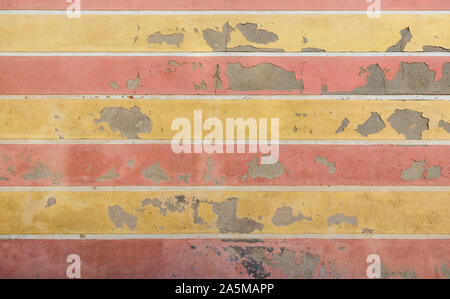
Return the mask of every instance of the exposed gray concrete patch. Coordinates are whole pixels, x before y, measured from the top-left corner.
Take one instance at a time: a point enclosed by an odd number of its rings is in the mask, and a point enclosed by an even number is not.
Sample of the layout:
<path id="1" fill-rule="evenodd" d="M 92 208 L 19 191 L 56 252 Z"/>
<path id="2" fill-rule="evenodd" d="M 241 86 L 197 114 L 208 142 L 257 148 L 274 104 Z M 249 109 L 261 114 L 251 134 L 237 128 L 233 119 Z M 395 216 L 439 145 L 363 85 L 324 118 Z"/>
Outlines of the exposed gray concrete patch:
<path id="1" fill-rule="evenodd" d="M 248 175 L 252 178 L 264 178 L 271 179 L 279 177 L 284 173 L 284 169 L 283 165 L 279 162 L 278 162 L 274 164 L 265 164 L 259 165 L 258 163 L 258 159 L 256 158 L 249 162 L 248 167 Z"/>
<path id="2" fill-rule="evenodd" d="M 312 221 L 312 217 L 307 217 L 300 213 L 296 216 L 293 215 L 293 211 L 292 207 L 284 206 L 282 207 L 277 209 L 272 219 L 272 223 L 276 225 L 277 226 L 288 226 L 295 222 L 301 222 L 302 220 L 311 221 Z"/>
<path id="3" fill-rule="evenodd" d="M 120 174 L 114 172 L 114 168 L 111 168 L 109 172 L 103 175 L 98 177 L 96 180 L 97 182 L 101 182 L 107 180 L 114 180 L 116 178 L 120 177 Z"/>
<path id="4" fill-rule="evenodd" d="M 46 208 L 53 206 L 55 203 L 56 205 L 56 199 L 55 197 L 51 197 L 47 199 L 47 203 L 45 207 Z"/>
<path id="5" fill-rule="evenodd" d="M 348 224 L 353 226 L 357 226 L 357 217 L 353 216 L 346 216 L 343 214 L 336 214 L 328 218 L 328 225 L 329 227 L 333 225 L 333 224 L 338 225 L 339 225 L 344 222 Z"/>
<path id="6" fill-rule="evenodd" d="M 407 44 L 411 41 L 412 37 L 409 27 L 406 28 L 400 31 L 401 39 L 399 42 L 394 45 L 390 47 L 385 51 L 390 52 L 403 52 Z"/>
<path id="7" fill-rule="evenodd" d="M 372 112 L 370 118 L 366 120 L 363 124 L 358 125 L 357 129 L 354 130 L 358 132 L 358 133 L 365 137 L 369 136 L 367 135 L 375 134 L 379 132 L 385 128 L 386 126 L 379 114 L 375 112 Z"/>
<path id="8" fill-rule="evenodd" d="M 231 48 L 226 48 L 226 51 L 229 52 L 285 52 L 285 50 L 284 49 L 276 48 L 265 48 L 257 47 L 250 45 L 241 45 Z"/>
<path id="9" fill-rule="evenodd" d="M 281 253 L 275 256 L 267 262 L 270 265 L 275 269 L 279 269 L 289 278 L 295 278 L 312 279 L 316 271 L 318 264 L 320 260 L 320 257 L 307 252 L 302 253 L 301 259 L 299 263 L 297 263 L 295 251 L 289 249 L 281 248 Z"/>
<path id="10" fill-rule="evenodd" d="M 326 50 L 318 48 L 308 47 L 304 48 L 302 48 L 302 52 L 326 52 Z"/>
<path id="11" fill-rule="evenodd" d="M 31 171 L 21 176 L 23 179 L 28 180 L 37 180 L 50 178 L 52 181 L 54 185 L 59 184 L 59 179 L 65 176 L 64 175 L 63 173 L 51 172 L 48 167 L 39 162 L 36 162 L 35 165 Z"/>
<path id="12" fill-rule="evenodd" d="M 443 120 L 440 120 L 439 125 L 439 127 L 443 128 L 446 132 L 450 133 L 450 123 L 447 122 Z"/>
<path id="13" fill-rule="evenodd" d="M 366 78 L 366 84 L 356 88 L 352 91 L 336 92 L 328 92 L 328 90 L 322 90 L 322 94 L 343 94 L 366 95 L 415 95 L 419 94 L 428 95 L 445 95 L 450 94 L 450 63 L 444 63 L 442 70 L 442 76 L 439 80 L 435 81 L 436 77 L 435 71 L 431 70 L 426 63 L 412 62 L 413 63 L 401 62 L 399 70 L 391 81 L 387 80 L 384 72 L 378 64 L 370 65 L 367 69 L 369 73 Z"/>
<path id="14" fill-rule="evenodd" d="M 206 182 L 208 182 L 212 180 L 213 178 L 212 174 L 213 170 L 213 163 L 211 158 L 209 156 L 207 159 L 207 166 L 208 170 L 207 171 L 203 177 L 203 180 Z"/>
<path id="15" fill-rule="evenodd" d="M 185 205 L 189 204 L 188 203 L 186 200 L 184 195 L 178 195 L 173 197 L 175 198 L 175 201 L 174 201 L 170 199 L 165 202 L 165 206 L 166 206 L 168 211 L 172 213 L 176 212 L 181 213 L 185 211 Z"/>
<path id="16" fill-rule="evenodd" d="M 189 184 L 189 178 L 192 176 L 189 174 L 184 174 L 186 175 L 178 176 L 177 180 L 178 178 L 178 182 L 184 181 L 187 184 Z"/>
<path id="17" fill-rule="evenodd" d="M 182 33 L 176 33 L 164 35 L 159 32 L 159 31 L 154 34 L 149 35 L 147 41 L 148 45 L 155 44 L 161 44 L 165 42 L 168 45 L 175 45 L 179 48 L 184 39 L 184 34 Z"/>
<path id="18" fill-rule="evenodd" d="M 204 225 L 205 223 L 202 218 L 202 217 L 199 216 L 198 212 L 200 204 L 200 201 L 197 199 L 193 199 L 192 203 L 193 217 L 193 222 L 196 224 Z"/>
<path id="19" fill-rule="evenodd" d="M 137 217 L 131 214 L 129 214 L 121 207 L 117 205 L 116 205 L 112 207 L 108 207 L 108 215 L 111 220 L 114 224 L 116 228 L 124 228 L 123 224 L 127 225 L 130 230 L 134 230 L 134 229 L 137 225 Z"/>
<path id="20" fill-rule="evenodd" d="M 425 178 L 424 173 L 427 165 L 426 161 L 414 161 L 410 168 L 403 170 L 401 176 L 403 180 L 409 181 L 413 181 Z"/>
<path id="21" fill-rule="evenodd" d="M 203 37 L 208 45 L 214 50 L 212 51 L 226 51 L 227 47 L 227 44 L 231 41 L 230 34 L 230 33 L 235 30 L 227 23 L 225 23 L 222 28 L 221 32 L 210 29 L 207 29 L 203 30 Z"/>
<path id="22" fill-rule="evenodd" d="M 140 108 L 135 105 L 128 110 L 122 107 L 108 107 L 103 109 L 100 113 L 101 118 L 94 120 L 96 124 L 103 122 L 108 123 L 110 128 L 113 132 L 119 131 L 121 134 L 121 136 L 130 139 L 138 139 L 138 133 L 150 133 L 152 129 L 152 125 L 151 120 L 147 115 L 142 114 Z"/>
<path id="23" fill-rule="evenodd" d="M 341 124 L 337 130 L 336 130 L 335 134 L 338 134 L 345 131 L 345 130 L 350 123 L 350 121 L 346 118 L 343 119 L 345 120 L 342 120 Z"/>
<path id="24" fill-rule="evenodd" d="M 423 131 L 429 130 L 429 119 L 423 117 L 421 112 L 414 111 L 409 109 L 401 110 L 396 109 L 395 113 L 391 115 L 388 119 L 388 121 L 391 125 L 398 133 L 403 135 L 409 140 L 421 140 Z"/>
<path id="25" fill-rule="evenodd" d="M 130 158 L 127 162 L 127 165 L 131 168 L 135 167 L 134 166 L 134 161 L 131 159 Z"/>
<path id="26" fill-rule="evenodd" d="M 407 269 L 406 269 L 403 271 L 395 272 L 397 271 L 391 271 L 383 264 L 381 264 L 381 278 L 384 279 L 400 278 L 403 279 L 417 279 L 417 274 L 413 270 Z"/>
<path id="27" fill-rule="evenodd" d="M 304 88 L 303 81 L 300 79 L 296 79 L 295 72 L 291 71 L 287 71 L 271 63 L 263 63 L 253 66 L 245 67 L 240 63 L 228 63 L 226 74 L 229 80 L 229 90 L 246 91 L 269 90 L 275 91 L 288 90 L 298 90 L 302 93 Z"/>
<path id="28" fill-rule="evenodd" d="M 361 233 L 364 234 L 369 234 L 369 235 L 373 234 L 374 230 L 375 229 L 365 228 L 364 228 Z"/>
<path id="29" fill-rule="evenodd" d="M 435 46 L 423 46 L 423 52 L 450 52 L 450 49 L 444 48 L 445 47 Z"/>
<path id="30" fill-rule="evenodd" d="M 323 165 L 327 167 L 330 174 L 335 174 L 336 170 L 336 167 L 335 162 L 332 162 L 328 161 L 327 157 L 316 156 L 315 158 L 316 162 Z"/>
<path id="31" fill-rule="evenodd" d="M 440 271 L 443 277 L 447 279 L 450 279 L 450 268 L 448 264 L 447 263 L 443 263 L 441 266 L 441 267 Z"/>
<path id="32" fill-rule="evenodd" d="M 218 64 L 216 66 L 216 70 L 213 76 L 214 84 L 214 90 L 222 89 L 222 81 L 220 75 L 220 68 Z"/>
<path id="33" fill-rule="evenodd" d="M 110 81 L 109 84 L 113 89 L 118 89 L 118 86 L 116 82 L 112 81 Z"/>
<path id="34" fill-rule="evenodd" d="M 267 257 L 267 254 L 273 251 L 273 247 L 265 247 L 261 246 L 253 247 L 229 246 L 231 247 L 225 247 L 224 251 L 229 253 L 230 257 L 230 261 L 235 262 L 240 259 L 241 264 L 247 271 L 248 275 L 256 279 L 264 279 L 270 277 L 271 273 L 266 270 L 264 263 Z"/>
<path id="35" fill-rule="evenodd" d="M 207 89 L 207 85 L 205 81 L 203 79 L 199 85 L 198 83 L 198 85 L 194 83 L 194 89 L 197 90 L 205 90 Z"/>
<path id="36" fill-rule="evenodd" d="M 217 215 L 216 225 L 220 233 L 250 233 L 256 230 L 262 231 L 264 224 L 256 221 L 247 217 L 241 218 L 237 217 L 238 198 L 229 198 L 221 202 L 212 202 L 212 212 Z"/>
<path id="37" fill-rule="evenodd" d="M 439 166 L 431 166 L 427 171 L 427 179 L 430 180 L 436 179 L 441 177 L 442 170 L 443 168 Z"/>
<path id="38" fill-rule="evenodd" d="M 236 27 L 244 36 L 248 41 L 257 43 L 262 44 L 267 44 L 272 42 L 276 42 L 278 39 L 278 35 L 272 32 L 262 29 L 257 29 L 258 25 L 254 23 L 240 23 L 236 25 Z"/>
<path id="39" fill-rule="evenodd" d="M 129 79 L 127 82 L 127 88 L 130 90 L 134 90 L 138 88 L 141 81 L 141 79 L 139 75 L 139 73 L 136 78 L 136 79 L 132 80 L 134 79 Z"/>
<path id="40" fill-rule="evenodd" d="M 155 162 L 155 164 L 151 166 L 149 166 L 144 170 L 142 172 L 144 176 L 145 177 L 153 182 L 157 185 L 161 181 L 165 181 L 169 180 L 169 176 L 162 170 L 158 162 Z"/>

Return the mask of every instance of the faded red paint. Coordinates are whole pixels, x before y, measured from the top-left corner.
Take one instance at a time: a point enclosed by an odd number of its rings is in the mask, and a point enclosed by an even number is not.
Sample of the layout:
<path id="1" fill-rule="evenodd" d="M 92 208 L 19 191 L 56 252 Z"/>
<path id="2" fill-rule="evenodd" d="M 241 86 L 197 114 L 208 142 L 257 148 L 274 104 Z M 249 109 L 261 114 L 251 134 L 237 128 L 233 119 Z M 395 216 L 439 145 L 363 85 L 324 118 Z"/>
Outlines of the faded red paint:
<path id="1" fill-rule="evenodd" d="M 225 177 L 224 185 L 242 186 L 259 185 L 304 186 L 335 185 L 390 186 L 396 185 L 421 186 L 450 186 L 450 160 L 450 146 L 403 146 L 385 145 L 369 146 L 347 145 L 281 145 L 279 162 L 284 166 L 284 172 L 280 177 L 271 179 L 244 177 L 248 172 L 248 163 L 261 154 L 174 154 L 169 145 L 110 145 L 0 145 L 0 186 L 53 186 L 54 184 L 72 186 L 82 185 L 109 186 L 137 186 L 154 185 L 154 183 L 143 176 L 142 170 L 158 162 L 163 171 L 169 175 L 170 181 L 161 181 L 158 185 L 179 186 L 195 186 L 214 185 L 214 180 L 206 182 L 203 176 L 208 172 L 207 159 L 211 159 L 213 167 L 211 176 L 216 178 Z M 442 167 L 441 177 L 429 180 L 425 178 L 412 181 L 402 180 L 402 170 L 412 167 L 413 161 L 424 161 L 428 163 L 427 168 L 434 166 Z M 51 178 L 35 180 L 27 180 L 22 176 L 31 172 L 39 163 L 48 169 L 51 173 L 64 174 L 56 182 Z M 332 175 L 327 167 L 315 161 L 317 156 L 326 157 L 329 162 L 335 162 L 336 172 Z M 99 177 L 109 172 L 113 168 L 121 176 L 110 180 L 97 181 Z M 188 183 L 178 177 L 189 174 Z"/>
<path id="2" fill-rule="evenodd" d="M 285 278 L 290 276 L 276 262 L 276 257 L 289 250 L 295 252 L 295 260 L 289 267 L 296 268 L 294 263 L 301 264 L 301 255 L 306 254 L 318 260 L 316 266 L 312 268 L 313 278 L 323 278 L 367 278 L 366 273 L 368 264 L 366 260 L 369 255 L 376 254 L 380 255 L 384 278 L 399 278 L 408 274 L 415 275 L 419 278 L 445 278 L 449 274 L 446 269 L 450 266 L 450 240 L 365 240 L 275 239 L 260 240 L 256 243 L 240 242 L 229 242 L 215 239 L 211 240 L 191 239 L 184 240 L 156 239 L 144 240 L 0 240 L 0 278 L 65 278 L 68 265 L 65 260 L 69 254 L 78 254 L 81 259 L 81 278 L 254 278 L 255 276 L 271 278 Z M 264 248 L 266 258 L 257 274 L 245 266 L 252 261 L 249 255 L 232 255 L 231 246 L 239 251 L 241 247 L 248 252 L 257 247 Z M 308 275 L 300 271 L 294 277 L 304 277 Z"/>
<path id="3" fill-rule="evenodd" d="M 90 0 L 86 1 L 82 1 L 82 9 L 99 10 L 136 10 L 140 9 L 159 10 L 254 10 L 256 6 L 258 10 L 366 10 L 370 4 L 363 0 L 255 0 L 228 0 L 226 1 L 216 0 L 112 0 Z M 445 10 L 450 9 L 450 2 L 441 0 L 382 0 L 382 9 L 387 10 Z M 66 4 L 64 0 L 55 1 L 55 0 L 3 0 L 0 4 L 0 9 L 65 9 L 70 4 Z"/>
<path id="4" fill-rule="evenodd" d="M 348 92 L 357 87 L 365 85 L 368 72 L 361 69 L 377 63 L 384 70 L 388 80 L 392 80 L 400 67 L 401 62 L 426 62 L 430 69 L 436 72 L 436 81 L 442 77 L 442 65 L 448 61 L 448 57 L 177 57 L 165 56 L 163 57 L 0 57 L 0 93 L 28 95 L 39 94 L 96 94 L 109 95 L 158 94 L 165 95 L 169 94 L 180 95 L 207 94 L 300 94 L 300 90 L 258 91 L 238 91 L 230 90 L 226 69 L 228 63 L 240 63 L 246 67 L 268 62 L 280 67 L 287 71 L 294 72 L 297 79 L 302 79 L 305 87 L 303 94 L 318 95 L 322 93 L 322 89 L 325 84 L 330 92 Z M 213 77 L 219 64 L 223 88 L 215 90 Z M 142 83 L 136 90 L 127 89 L 127 80 L 136 78 L 139 74 Z M 205 90 L 194 88 L 194 84 L 200 85 L 203 80 L 208 85 Z M 118 89 L 111 87 L 110 81 L 116 82 Z M 178 62 L 178 66 L 170 65 L 169 61 Z M 197 63 L 194 71 L 192 63 Z M 202 68 L 197 68 L 200 61 Z"/>

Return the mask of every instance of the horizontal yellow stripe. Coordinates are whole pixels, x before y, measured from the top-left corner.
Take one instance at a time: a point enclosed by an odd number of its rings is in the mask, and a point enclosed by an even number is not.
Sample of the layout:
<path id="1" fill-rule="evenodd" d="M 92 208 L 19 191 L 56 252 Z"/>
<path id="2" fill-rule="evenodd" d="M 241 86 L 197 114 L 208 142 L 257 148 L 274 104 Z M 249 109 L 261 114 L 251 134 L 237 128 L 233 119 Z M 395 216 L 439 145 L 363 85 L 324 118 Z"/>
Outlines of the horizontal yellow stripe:
<path id="1" fill-rule="evenodd" d="M 421 51 L 423 46 L 429 45 L 450 48 L 450 18 L 445 15 L 384 15 L 378 19 L 360 15 L 207 15 L 83 15 L 78 19 L 71 19 L 63 15 L 1 15 L 0 20 L 0 35 L 2 39 L 0 51 L 153 51 L 157 52 L 186 51 L 211 51 L 212 47 L 204 39 L 203 30 L 207 29 L 222 32 L 224 24 L 228 24 L 236 30 L 228 29 L 231 39 L 227 46 L 230 50 L 236 46 L 251 45 L 257 47 L 282 49 L 289 52 L 300 51 L 304 48 L 319 48 L 330 52 L 337 51 L 357 51 L 362 52 L 385 51 L 400 40 L 400 31 L 408 26 L 413 38 L 406 46 L 405 51 Z M 272 37 L 252 38 L 247 39 L 237 27 L 239 23 L 257 23 L 258 28 L 272 32 L 278 36 L 278 40 Z M 163 35 L 178 33 L 171 40 L 171 44 L 148 43 L 147 37 L 158 32 Z M 214 39 L 218 42 L 224 41 L 226 35 L 218 35 Z M 180 33 L 184 36 L 181 43 L 177 42 L 181 37 Z"/>
<path id="2" fill-rule="evenodd" d="M 209 117 L 217 117 L 222 121 L 225 128 L 226 118 L 280 118 L 280 140 L 403 140 L 408 137 L 398 129 L 398 121 L 394 125 L 395 129 L 388 120 L 395 113 L 396 109 L 423 112 L 423 118 L 429 119 L 428 131 L 425 124 L 426 120 L 420 119 L 417 126 L 423 129 L 422 140 L 448 140 L 450 136 L 440 121 L 450 121 L 443 113 L 450 110 L 450 101 L 389 101 L 301 100 L 297 101 L 287 100 L 177 100 L 171 101 L 157 100 L 3 100 L 0 106 L 0 139 L 109 139 L 132 138 L 171 140 L 178 131 L 171 130 L 172 120 L 181 117 L 188 118 L 194 127 L 193 114 L 196 109 L 203 110 L 203 121 Z M 378 113 L 386 127 L 365 137 L 355 130 L 372 117 L 372 112 Z M 335 133 L 345 118 L 350 122 L 343 132 Z M 413 117 L 412 122 L 407 121 L 406 130 L 413 129 L 417 122 Z M 149 132 L 148 121 L 152 126 Z M 204 137 L 209 132 L 205 130 Z"/>
<path id="3" fill-rule="evenodd" d="M 375 234 L 450 234 L 450 209 L 448 203 L 448 193 L 442 192 L 249 192 L 188 191 L 187 192 L 0 192 L 0 234 L 105 234 L 128 233 L 219 233 L 348 234 L 366 233 L 371 232 Z"/>

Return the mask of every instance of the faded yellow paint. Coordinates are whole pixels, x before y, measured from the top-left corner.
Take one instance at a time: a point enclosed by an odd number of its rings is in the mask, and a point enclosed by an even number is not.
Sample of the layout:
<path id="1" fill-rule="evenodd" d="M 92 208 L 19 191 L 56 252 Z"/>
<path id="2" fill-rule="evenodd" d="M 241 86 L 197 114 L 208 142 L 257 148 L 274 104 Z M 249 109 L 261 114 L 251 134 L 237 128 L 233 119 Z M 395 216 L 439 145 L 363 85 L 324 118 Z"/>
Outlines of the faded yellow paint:
<path id="1" fill-rule="evenodd" d="M 405 51 L 422 51 L 422 47 L 428 45 L 450 48 L 450 18 L 446 15 L 383 15 L 380 19 L 370 18 L 365 15 L 219 15 L 83 15 L 78 19 L 71 19 L 63 15 L 0 15 L 0 35 L 2 39 L 0 51 L 139 51 L 144 52 L 153 51 L 157 52 L 190 51 L 211 51 L 203 36 L 203 29 L 222 31 L 223 25 L 227 23 L 234 28 L 240 23 L 256 23 L 260 28 L 278 34 L 278 41 L 267 44 L 250 43 L 238 29 L 231 31 L 231 41 L 227 48 L 244 45 L 267 48 L 278 48 L 290 52 L 300 51 L 304 48 L 320 48 L 329 52 L 350 51 L 364 52 L 377 51 L 385 51 L 400 40 L 400 30 L 409 27 L 413 37 L 406 46 Z M 180 45 L 154 44 L 148 45 L 147 40 L 148 36 L 157 32 L 164 34 L 183 33 L 184 39 Z M 308 43 L 303 42 L 303 37 L 307 37 Z"/>
<path id="2" fill-rule="evenodd" d="M 188 118 L 193 126 L 193 111 L 198 109 L 203 111 L 203 121 L 209 117 L 217 117 L 225 124 L 225 118 L 280 118 L 280 140 L 402 140 L 406 138 L 391 127 L 388 118 L 398 109 L 407 109 L 422 112 L 424 117 L 429 119 L 429 130 L 423 131 L 422 140 L 447 140 L 450 136 L 439 124 L 440 120 L 450 122 L 449 118 L 443 115 L 443 111 L 450 111 L 450 101 L 406 101 L 308 100 L 112 100 L 3 100 L 0 109 L 0 136 L 4 139 L 121 139 L 121 132 L 112 131 L 108 122 L 95 122 L 100 118 L 100 112 L 106 107 L 123 107 L 127 109 L 136 106 L 140 108 L 141 113 L 149 117 L 153 127 L 150 133 L 138 134 L 141 139 L 171 140 L 177 131 L 171 130 L 172 121 L 176 118 L 183 117 Z M 371 112 L 377 112 L 387 126 L 379 132 L 365 137 L 354 130 L 371 116 Z M 335 134 L 344 117 L 351 121 L 343 133 Z M 300 117 L 295 113 L 301 113 Z M 204 136 L 209 132 L 205 131 Z"/>
<path id="3" fill-rule="evenodd" d="M 251 227 L 248 221 L 264 224 L 262 230 L 255 229 L 250 233 L 321 234 L 359 234 L 367 227 L 377 234 L 450 234 L 450 211 L 447 192 L 241 192 L 211 191 L 161 192 L 97 192 L 0 192 L 0 234 L 87 234 L 132 233 L 219 233 L 220 221 L 236 222 L 232 209 L 222 210 L 228 216 L 218 220 L 217 213 L 213 211 L 213 203 L 222 202 L 232 197 L 237 198 L 237 218 L 244 219 L 240 229 Z M 298 221 L 286 226 L 278 226 L 273 223 L 272 219 L 277 209 L 284 206 L 292 208 L 294 217 L 300 213 L 312 219 Z M 116 207 L 135 219 L 135 227 L 129 228 L 125 222 L 118 222 L 123 228 L 117 227 L 108 213 L 110 207 Z M 167 209 L 165 203 L 169 200 L 174 206 L 176 201 L 174 196 L 185 195 L 186 204 L 181 204 L 179 211 Z M 331 216 L 342 214 L 346 217 L 356 217 L 355 220 L 338 224 L 329 221 Z M 141 203 L 147 198 L 161 200 L 164 212 L 150 204 L 145 205 Z M 193 198 L 200 201 L 197 216 L 202 218 L 194 221 Z M 47 208 L 47 199 L 53 196 L 57 202 Z"/>

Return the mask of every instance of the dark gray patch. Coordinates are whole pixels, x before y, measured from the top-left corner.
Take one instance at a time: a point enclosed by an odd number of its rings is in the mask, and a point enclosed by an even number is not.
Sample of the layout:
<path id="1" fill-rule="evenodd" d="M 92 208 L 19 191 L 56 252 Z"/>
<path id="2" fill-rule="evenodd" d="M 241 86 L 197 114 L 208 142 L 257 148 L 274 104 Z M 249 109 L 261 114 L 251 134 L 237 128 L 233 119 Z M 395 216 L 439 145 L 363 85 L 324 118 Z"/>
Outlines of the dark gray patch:
<path id="1" fill-rule="evenodd" d="M 444 129 L 446 132 L 450 133 L 450 123 L 447 122 L 443 120 L 440 120 L 439 125 L 439 127 Z"/>
<path id="2" fill-rule="evenodd" d="M 358 133 L 365 137 L 369 136 L 367 135 L 375 134 L 379 132 L 385 128 L 386 126 L 379 114 L 375 112 L 372 112 L 370 118 L 366 120 L 363 124 L 358 125 L 357 129 L 354 130 L 358 132 Z"/>
<path id="3" fill-rule="evenodd" d="M 403 180 L 409 181 L 413 181 L 425 178 L 424 174 L 427 164 L 425 161 L 414 161 L 410 168 L 403 170 L 401 176 Z"/>
<path id="4" fill-rule="evenodd" d="M 139 107 L 133 106 L 128 110 L 122 107 L 108 107 L 103 109 L 100 113 L 101 118 L 94 120 L 96 124 L 103 122 L 108 123 L 110 128 L 113 132 L 119 131 L 121 134 L 121 136 L 130 139 L 138 139 L 138 133 L 150 133 L 152 129 L 152 124 L 150 118 L 142 113 Z"/>
<path id="5" fill-rule="evenodd" d="M 158 162 L 155 162 L 155 164 L 151 166 L 149 166 L 144 170 L 142 172 L 144 176 L 145 177 L 150 180 L 156 184 L 159 184 L 160 181 L 164 181 L 169 180 L 169 176 L 162 170 Z"/>
<path id="6" fill-rule="evenodd" d="M 336 170 L 336 167 L 335 162 L 328 161 L 327 157 L 323 157 L 317 156 L 315 158 L 316 162 L 323 165 L 327 167 L 330 174 L 335 174 Z"/>
<path id="7" fill-rule="evenodd" d="M 345 130 L 350 123 L 350 121 L 346 118 L 343 119 L 345 120 L 342 120 L 341 124 L 337 130 L 336 130 L 335 134 L 338 134 L 345 131 Z"/>
<path id="8" fill-rule="evenodd" d="M 137 217 L 131 214 L 129 214 L 121 207 L 117 205 L 116 205 L 112 207 L 108 207 L 108 215 L 111 220 L 114 224 L 116 228 L 124 228 L 123 224 L 127 225 L 130 230 L 134 230 L 134 229 L 137 225 Z"/>
<path id="9" fill-rule="evenodd" d="M 279 162 L 278 162 L 274 164 L 265 164 L 259 165 L 258 162 L 257 158 L 256 158 L 249 162 L 248 167 L 248 175 L 252 178 L 264 178 L 271 179 L 279 177 L 284 173 L 284 169 L 283 165 Z"/>
<path id="10" fill-rule="evenodd" d="M 423 46 L 423 52 L 450 52 L 450 49 L 444 48 L 445 47 L 435 46 Z"/>
<path id="11" fill-rule="evenodd" d="M 409 27 L 406 28 L 400 31 L 401 39 L 399 42 L 394 45 L 390 47 L 385 51 L 390 52 L 403 52 L 407 44 L 411 41 L 412 37 Z"/>
<path id="12" fill-rule="evenodd" d="M 24 175 L 20 176 L 24 179 L 27 180 L 37 180 L 50 178 L 52 180 L 53 184 L 59 184 L 59 179 L 63 177 L 64 175 L 65 174 L 55 172 L 51 172 L 48 167 L 39 162 L 36 162 L 35 167 L 33 167 L 32 171 L 29 172 Z"/>
<path id="13" fill-rule="evenodd" d="M 326 50 L 318 48 L 308 47 L 304 48 L 302 48 L 302 52 L 326 52 Z"/>
<path id="14" fill-rule="evenodd" d="M 329 227 L 333 225 L 333 224 L 338 225 L 339 225 L 343 222 L 353 226 L 357 226 L 357 218 L 354 216 L 346 216 L 343 214 L 337 214 L 328 218 L 328 225 Z"/>
<path id="15" fill-rule="evenodd" d="M 240 257 L 240 261 L 242 265 L 247 271 L 248 275 L 256 279 L 264 279 L 270 277 L 271 273 L 266 270 L 264 263 L 267 253 L 274 249 L 257 246 L 259 247 L 249 247 L 231 246 L 224 248 L 224 252 L 225 251 L 229 252 L 232 261 L 237 261 Z"/>
<path id="16" fill-rule="evenodd" d="M 238 198 L 229 198 L 221 202 L 212 202 L 212 210 L 217 216 L 216 225 L 220 233 L 250 233 L 256 230 L 262 231 L 264 224 L 255 221 L 247 217 L 243 218 L 237 217 Z"/>
<path id="17" fill-rule="evenodd" d="M 429 130 L 429 119 L 423 117 L 421 112 L 406 109 L 404 110 L 400 110 L 396 109 L 395 113 L 391 115 L 388 119 L 388 121 L 391 125 L 398 133 L 403 135 L 409 140 L 421 140 L 423 131 Z"/>
<path id="18" fill-rule="evenodd" d="M 317 267 L 320 260 L 320 257 L 314 255 L 308 252 L 302 253 L 300 263 L 297 263 L 295 251 L 283 248 L 281 248 L 281 253 L 274 256 L 274 258 L 267 262 L 275 269 L 279 269 L 282 270 L 284 275 L 288 276 L 288 278 L 295 278 L 312 279 Z"/>
<path id="19" fill-rule="evenodd" d="M 97 182 L 101 182 L 107 180 L 114 180 L 116 178 L 120 177 L 120 174 L 114 172 L 114 168 L 111 168 L 109 172 L 103 175 L 98 177 L 96 180 Z"/>
<path id="20" fill-rule="evenodd" d="M 198 215 L 198 211 L 200 204 L 200 200 L 196 199 L 194 199 L 192 203 L 193 217 L 193 221 L 195 224 L 199 224 L 201 225 L 205 224 L 205 223 L 202 218 Z"/>
<path id="21" fill-rule="evenodd" d="M 296 79 L 295 72 L 287 71 L 271 63 L 263 63 L 249 67 L 245 67 L 240 63 L 229 63 L 226 71 L 229 81 L 229 90 L 246 91 L 269 90 L 275 91 L 288 90 L 299 90 L 302 94 L 304 87 L 302 79 Z"/>
<path id="22" fill-rule="evenodd" d="M 263 29 L 257 29 L 258 25 L 253 23 L 240 23 L 236 25 L 236 27 L 244 36 L 248 41 L 257 43 L 262 44 L 267 44 L 273 42 L 277 42 L 278 38 L 277 34 L 268 31 Z"/>
<path id="23" fill-rule="evenodd" d="M 181 33 L 176 33 L 164 35 L 159 32 L 157 32 L 157 33 L 149 35 L 147 41 L 148 45 L 155 44 L 161 44 L 165 42 L 168 45 L 175 45 L 179 48 L 184 39 L 184 35 Z"/>
<path id="24" fill-rule="evenodd" d="M 46 208 L 53 206 L 55 203 L 56 205 L 56 199 L 55 197 L 51 197 L 47 199 L 47 203 L 45 207 Z"/>
<path id="25" fill-rule="evenodd" d="M 292 207 L 284 206 L 282 207 L 277 209 L 272 219 L 272 223 L 276 225 L 277 226 L 288 226 L 295 222 L 300 222 L 304 220 L 308 221 L 312 221 L 312 217 L 307 217 L 300 213 L 296 216 L 293 215 L 293 211 Z"/>
<path id="26" fill-rule="evenodd" d="M 399 70 L 391 81 L 387 80 L 384 72 L 378 64 L 370 65 L 367 69 L 369 73 L 366 79 L 366 85 L 357 87 L 353 91 L 335 92 L 328 92 L 328 90 L 322 90 L 322 94 L 335 94 L 372 95 L 415 95 L 419 94 L 428 95 L 446 95 L 450 94 L 450 63 L 445 63 L 442 69 L 442 76 L 439 80 L 435 81 L 436 73 L 425 63 L 414 62 L 410 63 L 402 62 Z"/>

